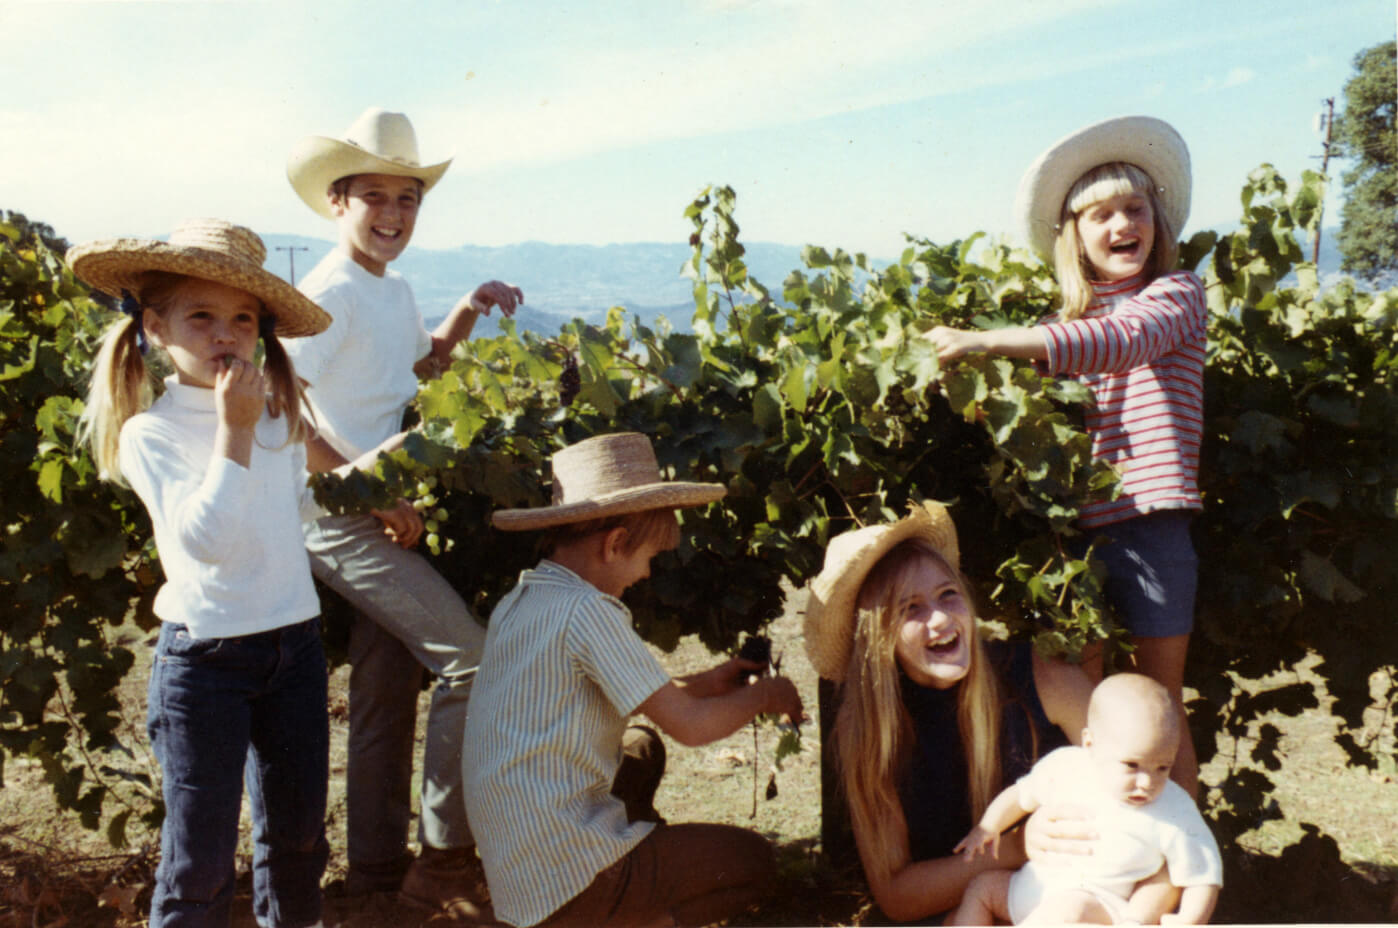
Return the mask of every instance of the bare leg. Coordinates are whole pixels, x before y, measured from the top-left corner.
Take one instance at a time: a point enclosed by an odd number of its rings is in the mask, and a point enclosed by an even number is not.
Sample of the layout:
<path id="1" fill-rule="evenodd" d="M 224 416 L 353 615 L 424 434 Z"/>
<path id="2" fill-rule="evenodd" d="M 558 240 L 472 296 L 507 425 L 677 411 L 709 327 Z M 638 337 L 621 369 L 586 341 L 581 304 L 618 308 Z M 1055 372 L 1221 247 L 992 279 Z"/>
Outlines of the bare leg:
<path id="1" fill-rule="evenodd" d="M 1127 906 L 1127 916 L 1141 924 L 1159 924 L 1166 913 L 1174 912 L 1178 906 L 1181 890 L 1169 883 L 1167 868 L 1163 864 L 1161 869 L 1149 878 L 1137 884 L 1132 893 Z"/>
<path id="2" fill-rule="evenodd" d="M 1090 892 L 1071 890 L 1048 895 L 1025 918 L 1021 924 L 1113 924 L 1114 920 L 1109 910 Z"/>
<path id="3" fill-rule="evenodd" d="M 985 926 L 1009 923 L 1008 900 L 1010 881 L 1014 871 L 1001 869 L 984 871 L 974 877 L 968 885 L 960 905 L 948 915 L 945 925 Z"/>

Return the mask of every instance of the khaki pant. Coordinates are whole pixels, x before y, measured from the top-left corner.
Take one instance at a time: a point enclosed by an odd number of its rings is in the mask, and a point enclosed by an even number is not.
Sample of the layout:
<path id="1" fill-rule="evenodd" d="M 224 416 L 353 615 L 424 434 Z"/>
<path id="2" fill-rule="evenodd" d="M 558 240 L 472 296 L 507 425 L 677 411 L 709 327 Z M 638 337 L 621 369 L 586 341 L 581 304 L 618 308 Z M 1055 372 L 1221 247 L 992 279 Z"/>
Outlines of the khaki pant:
<path id="1" fill-rule="evenodd" d="M 738 913 L 761 900 L 771 890 L 776 874 L 774 852 L 766 839 L 754 832 L 733 826 L 713 824 L 667 824 L 662 821 L 635 849 L 599 874 L 589 886 L 541 924 L 550 928 L 585 926 L 706 925 Z M 664 746 L 658 735 L 649 729 L 637 725 L 629 729 L 623 743 L 623 761 L 612 792 L 626 803 L 629 818 L 657 821 L 652 801 L 664 767 Z"/>

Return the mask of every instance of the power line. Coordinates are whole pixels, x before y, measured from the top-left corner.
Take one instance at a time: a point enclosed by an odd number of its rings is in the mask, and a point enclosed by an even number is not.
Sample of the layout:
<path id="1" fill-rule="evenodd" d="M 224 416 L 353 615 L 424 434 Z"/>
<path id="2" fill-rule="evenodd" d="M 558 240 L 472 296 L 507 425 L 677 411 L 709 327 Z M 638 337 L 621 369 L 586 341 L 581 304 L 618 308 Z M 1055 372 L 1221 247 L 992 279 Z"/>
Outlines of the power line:
<path id="1" fill-rule="evenodd" d="M 1331 156 L 1333 144 L 1334 97 L 1330 97 L 1323 101 L 1326 107 L 1325 111 L 1317 114 L 1317 120 L 1323 124 L 1325 134 L 1322 146 L 1322 159 L 1321 174 L 1326 175 L 1329 160 Z M 1324 202 L 1322 197 L 1319 207 L 1319 213 L 1317 217 L 1315 238 L 1313 242 L 1311 263 L 1318 266 L 1318 261 L 1321 239 Z"/>
<path id="2" fill-rule="evenodd" d="M 290 282 L 294 287 L 296 280 L 294 261 L 294 252 L 299 251 L 308 251 L 308 246 L 275 246 L 275 250 L 288 252 L 290 267 Z"/>

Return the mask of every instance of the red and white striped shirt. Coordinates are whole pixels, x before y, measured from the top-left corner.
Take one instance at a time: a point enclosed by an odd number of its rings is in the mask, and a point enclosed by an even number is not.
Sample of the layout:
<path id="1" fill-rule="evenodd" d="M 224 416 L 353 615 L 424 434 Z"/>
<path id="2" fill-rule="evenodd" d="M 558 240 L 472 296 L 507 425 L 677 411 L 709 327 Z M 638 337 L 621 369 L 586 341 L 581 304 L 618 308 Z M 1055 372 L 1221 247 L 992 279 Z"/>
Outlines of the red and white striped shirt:
<path id="1" fill-rule="evenodd" d="M 1092 438 L 1094 457 L 1111 463 L 1121 473 L 1122 491 L 1116 500 L 1089 504 L 1082 509 L 1079 524 L 1090 529 L 1159 510 L 1203 508 L 1196 480 L 1203 421 L 1203 370 L 1205 361 L 1207 313 L 1203 284 L 1195 274 L 1183 271 L 1166 274 L 1143 286 L 1140 276 L 1109 283 L 1093 283 L 1094 295 L 1083 317 L 1072 322 L 1045 321 L 1048 372 L 1075 374 L 1093 392 L 1097 406 L 1086 411 L 1085 425 Z"/>

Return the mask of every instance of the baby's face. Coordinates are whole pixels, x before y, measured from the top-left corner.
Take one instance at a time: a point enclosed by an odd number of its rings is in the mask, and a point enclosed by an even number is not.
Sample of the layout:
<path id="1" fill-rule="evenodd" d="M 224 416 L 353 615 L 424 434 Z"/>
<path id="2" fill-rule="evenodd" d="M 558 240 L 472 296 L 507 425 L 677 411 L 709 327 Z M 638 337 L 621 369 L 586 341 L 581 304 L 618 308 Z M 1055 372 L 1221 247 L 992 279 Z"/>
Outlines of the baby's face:
<path id="1" fill-rule="evenodd" d="M 1178 746 L 1178 737 L 1152 726 L 1127 724 L 1125 719 L 1114 719 L 1105 724 L 1086 731 L 1084 741 L 1103 787 L 1112 798 L 1129 806 L 1144 806 L 1158 798 L 1165 788 Z"/>

